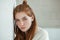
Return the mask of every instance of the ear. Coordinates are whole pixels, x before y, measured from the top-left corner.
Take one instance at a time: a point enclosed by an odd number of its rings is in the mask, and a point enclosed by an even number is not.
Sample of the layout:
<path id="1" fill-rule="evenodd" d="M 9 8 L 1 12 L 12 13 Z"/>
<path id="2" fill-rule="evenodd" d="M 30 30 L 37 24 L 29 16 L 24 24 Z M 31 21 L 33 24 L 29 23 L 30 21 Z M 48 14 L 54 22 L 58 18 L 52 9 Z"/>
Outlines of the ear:
<path id="1" fill-rule="evenodd" d="M 34 20 L 34 16 L 32 14 L 31 19 L 33 22 Z"/>

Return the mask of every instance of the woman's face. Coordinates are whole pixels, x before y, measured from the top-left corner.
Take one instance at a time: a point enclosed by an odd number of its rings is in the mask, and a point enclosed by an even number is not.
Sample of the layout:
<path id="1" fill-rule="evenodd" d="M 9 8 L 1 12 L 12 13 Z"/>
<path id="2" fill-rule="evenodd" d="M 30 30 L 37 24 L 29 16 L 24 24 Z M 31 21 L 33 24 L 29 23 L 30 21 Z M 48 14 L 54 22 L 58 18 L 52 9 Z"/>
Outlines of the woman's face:
<path id="1" fill-rule="evenodd" d="M 26 32 L 28 29 L 29 31 L 29 29 L 31 26 L 33 19 L 34 18 L 28 16 L 28 14 L 27 16 L 25 12 L 18 12 L 17 14 L 16 12 L 15 18 L 16 24 L 18 27 L 22 32 Z"/>

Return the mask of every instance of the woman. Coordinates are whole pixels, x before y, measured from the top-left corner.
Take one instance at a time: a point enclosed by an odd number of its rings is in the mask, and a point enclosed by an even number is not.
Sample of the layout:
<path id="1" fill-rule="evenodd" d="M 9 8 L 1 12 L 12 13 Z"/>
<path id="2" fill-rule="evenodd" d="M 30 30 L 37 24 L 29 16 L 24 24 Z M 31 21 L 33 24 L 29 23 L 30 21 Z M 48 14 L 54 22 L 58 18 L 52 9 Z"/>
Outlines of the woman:
<path id="1" fill-rule="evenodd" d="M 13 11 L 13 15 L 15 22 L 14 31 L 16 36 L 15 36 L 14 40 L 48 40 L 48 33 L 44 30 L 40 28 L 37 27 L 36 19 L 34 14 L 32 10 L 25 0 L 23 2 L 23 3 L 17 6 L 16 5 L 16 9 L 15 7 Z"/>

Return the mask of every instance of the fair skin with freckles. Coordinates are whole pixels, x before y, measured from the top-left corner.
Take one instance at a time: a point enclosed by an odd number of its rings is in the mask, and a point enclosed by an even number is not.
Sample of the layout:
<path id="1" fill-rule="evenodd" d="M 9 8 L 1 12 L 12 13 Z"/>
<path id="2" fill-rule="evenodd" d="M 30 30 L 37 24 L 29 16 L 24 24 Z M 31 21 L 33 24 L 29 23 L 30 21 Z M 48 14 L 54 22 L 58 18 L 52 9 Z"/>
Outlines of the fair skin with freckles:
<path id="1" fill-rule="evenodd" d="M 26 12 L 18 12 L 17 14 L 16 12 L 15 18 L 16 24 L 18 27 L 22 32 L 26 32 L 28 29 L 29 31 L 29 29 L 31 26 L 33 19 L 33 18 L 27 15 Z"/>

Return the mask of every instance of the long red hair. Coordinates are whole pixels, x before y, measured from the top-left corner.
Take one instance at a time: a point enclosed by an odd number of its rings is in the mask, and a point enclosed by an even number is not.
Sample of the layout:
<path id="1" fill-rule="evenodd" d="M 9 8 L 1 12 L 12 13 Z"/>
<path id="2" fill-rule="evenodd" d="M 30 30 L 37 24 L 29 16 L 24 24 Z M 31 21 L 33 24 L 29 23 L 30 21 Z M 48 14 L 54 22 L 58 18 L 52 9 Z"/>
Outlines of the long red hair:
<path id="1" fill-rule="evenodd" d="M 13 11 L 13 17 L 15 21 L 15 14 L 18 12 L 22 12 L 20 11 L 26 12 L 27 15 L 31 17 L 32 16 L 34 16 L 34 19 L 30 28 L 26 33 L 22 32 L 17 26 L 15 23 L 14 28 L 14 33 L 16 34 L 16 38 L 15 36 L 14 40 L 32 40 L 34 36 L 36 28 L 36 19 L 34 14 L 31 8 L 26 2 L 27 1 L 23 1 L 23 4 L 21 4 L 15 7 Z"/>

